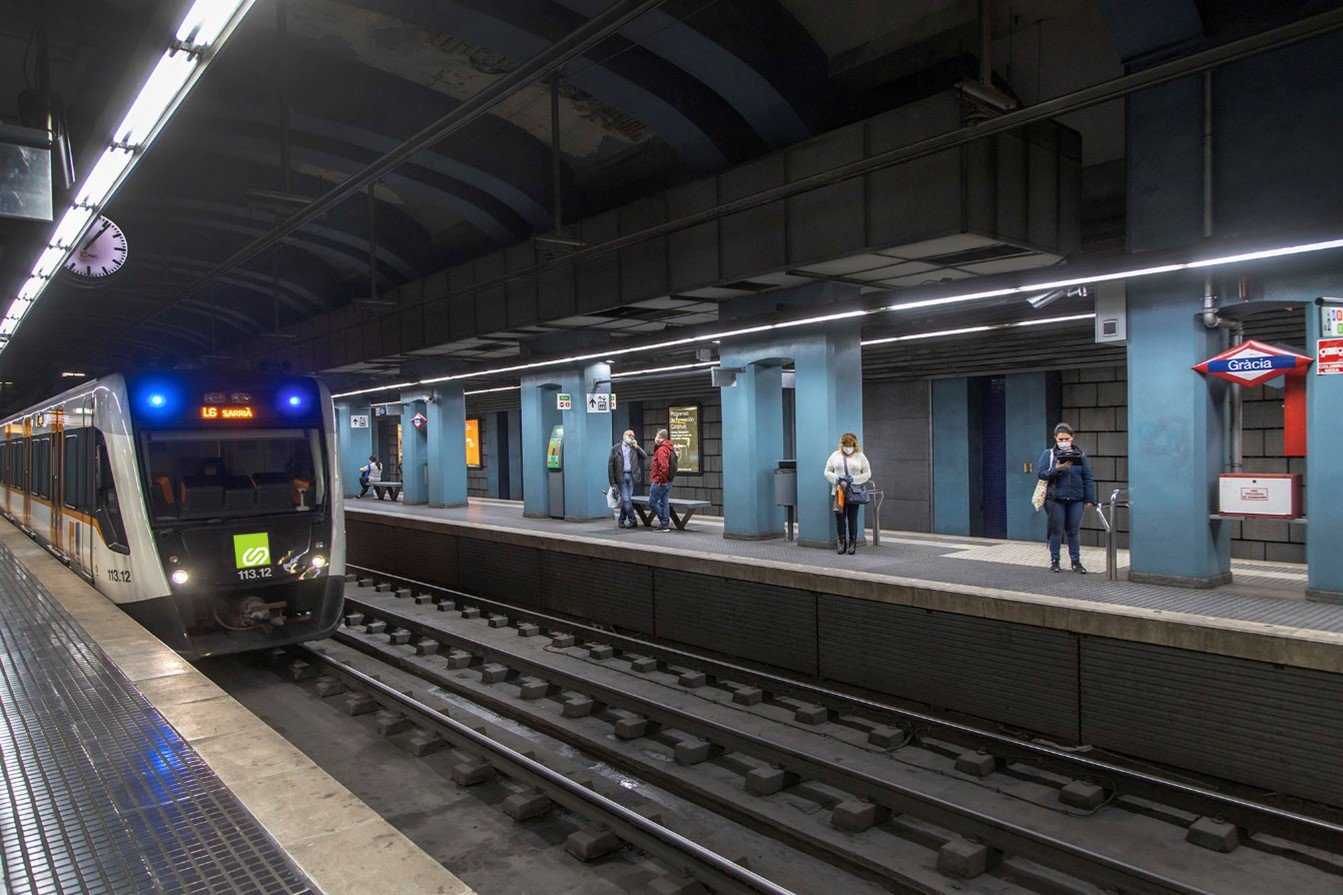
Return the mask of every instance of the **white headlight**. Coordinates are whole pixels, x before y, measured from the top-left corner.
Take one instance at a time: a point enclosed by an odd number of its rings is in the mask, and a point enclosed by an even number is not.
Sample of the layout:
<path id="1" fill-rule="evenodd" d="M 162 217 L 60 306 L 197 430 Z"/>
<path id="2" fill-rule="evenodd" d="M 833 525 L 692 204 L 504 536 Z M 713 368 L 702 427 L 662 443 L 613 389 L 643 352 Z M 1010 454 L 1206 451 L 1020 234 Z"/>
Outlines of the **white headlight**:
<path id="1" fill-rule="evenodd" d="M 319 569 L 323 568 L 326 565 L 327 559 L 321 555 L 314 555 L 311 560 L 311 564 L 314 568 Z"/>
<path id="2" fill-rule="evenodd" d="M 177 569 L 171 573 L 171 579 L 174 584 L 179 585 L 185 585 L 189 580 L 189 576 L 188 572 L 182 569 Z"/>

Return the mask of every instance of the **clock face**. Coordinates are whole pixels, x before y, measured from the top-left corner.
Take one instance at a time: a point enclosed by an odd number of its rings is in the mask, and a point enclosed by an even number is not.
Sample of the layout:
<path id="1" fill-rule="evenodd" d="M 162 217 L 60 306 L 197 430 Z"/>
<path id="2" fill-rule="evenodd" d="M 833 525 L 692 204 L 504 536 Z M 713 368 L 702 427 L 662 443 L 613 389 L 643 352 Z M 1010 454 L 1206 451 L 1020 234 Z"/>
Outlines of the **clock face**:
<path id="1" fill-rule="evenodd" d="M 107 217 L 99 216 L 93 222 L 89 229 L 80 237 L 74 250 L 63 266 L 66 270 L 80 279 L 92 280 L 113 275 L 125 264 L 128 256 L 127 240 L 122 230 Z"/>

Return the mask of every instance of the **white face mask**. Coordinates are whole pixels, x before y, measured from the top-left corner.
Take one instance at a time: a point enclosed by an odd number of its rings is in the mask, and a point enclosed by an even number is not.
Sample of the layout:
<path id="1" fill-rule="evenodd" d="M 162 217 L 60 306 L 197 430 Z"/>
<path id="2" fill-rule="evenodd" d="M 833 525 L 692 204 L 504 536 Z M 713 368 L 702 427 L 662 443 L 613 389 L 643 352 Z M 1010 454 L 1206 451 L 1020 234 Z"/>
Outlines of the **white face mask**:
<path id="1" fill-rule="evenodd" d="M 631 437 L 625 437 L 624 440 L 624 444 L 628 445 L 632 444 L 633 440 Z"/>
<path id="2" fill-rule="evenodd" d="M 843 452 L 847 455 L 853 455 L 855 448 L 847 446 L 843 448 Z"/>

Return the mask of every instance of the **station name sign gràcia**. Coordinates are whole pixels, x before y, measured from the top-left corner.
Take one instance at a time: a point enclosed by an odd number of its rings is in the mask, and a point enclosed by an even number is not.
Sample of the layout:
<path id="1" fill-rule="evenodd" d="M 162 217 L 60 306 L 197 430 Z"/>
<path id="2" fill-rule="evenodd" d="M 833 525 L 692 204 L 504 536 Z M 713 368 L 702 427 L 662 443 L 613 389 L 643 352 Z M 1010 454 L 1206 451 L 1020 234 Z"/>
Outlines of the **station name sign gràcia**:
<path id="1" fill-rule="evenodd" d="M 1262 384 L 1285 374 L 1304 371 L 1312 362 L 1312 358 L 1287 349 L 1261 342 L 1250 340 L 1233 347 L 1193 367 L 1196 371 L 1221 378 L 1243 386 L 1250 387 Z"/>

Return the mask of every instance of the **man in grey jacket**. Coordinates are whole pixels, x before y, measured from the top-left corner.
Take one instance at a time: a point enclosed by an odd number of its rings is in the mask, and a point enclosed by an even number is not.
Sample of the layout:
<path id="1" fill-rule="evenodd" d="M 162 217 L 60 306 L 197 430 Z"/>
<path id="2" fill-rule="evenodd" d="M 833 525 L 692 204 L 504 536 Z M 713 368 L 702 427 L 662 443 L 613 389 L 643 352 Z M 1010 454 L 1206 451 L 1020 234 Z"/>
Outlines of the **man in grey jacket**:
<path id="1" fill-rule="evenodd" d="M 612 488 L 617 489 L 620 495 L 620 504 L 619 527 L 624 528 L 637 528 L 638 522 L 631 500 L 634 483 L 642 481 L 644 464 L 648 457 L 639 445 L 632 430 L 626 430 L 623 434 L 622 440 L 613 445 L 608 461 L 608 479 Z"/>

